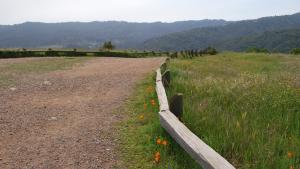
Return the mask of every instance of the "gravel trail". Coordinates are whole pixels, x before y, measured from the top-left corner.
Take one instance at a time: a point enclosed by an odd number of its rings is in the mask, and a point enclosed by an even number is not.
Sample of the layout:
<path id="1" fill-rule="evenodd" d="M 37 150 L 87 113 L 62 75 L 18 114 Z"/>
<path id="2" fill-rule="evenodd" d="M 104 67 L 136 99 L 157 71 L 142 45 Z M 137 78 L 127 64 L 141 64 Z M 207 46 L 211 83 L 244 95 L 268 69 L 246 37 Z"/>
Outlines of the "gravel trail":
<path id="1" fill-rule="evenodd" d="M 119 160 L 118 153 L 115 148 L 118 137 L 116 133 L 115 123 L 123 119 L 122 114 L 118 114 L 112 113 L 122 105 L 134 90 L 136 83 L 140 80 L 148 73 L 155 70 L 163 60 L 163 58 L 131 59 L 119 58 L 96 58 L 86 62 L 82 66 L 77 66 L 70 70 L 56 71 L 45 74 L 20 78 L 14 89 L 0 89 L 0 169 L 60 169 L 64 168 L 69 169 L 116 168 Z"/>

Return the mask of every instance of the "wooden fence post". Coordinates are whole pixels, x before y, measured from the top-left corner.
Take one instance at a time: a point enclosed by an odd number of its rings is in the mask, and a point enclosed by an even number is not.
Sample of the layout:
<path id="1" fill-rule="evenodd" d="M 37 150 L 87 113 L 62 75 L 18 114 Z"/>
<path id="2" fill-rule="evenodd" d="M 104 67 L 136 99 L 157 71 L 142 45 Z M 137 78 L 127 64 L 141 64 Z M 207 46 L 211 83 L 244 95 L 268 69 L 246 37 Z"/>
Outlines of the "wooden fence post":
<path id="1" fill-rule="evenodd" d="M 167 63 L 167 65 L 170 61 L 170 57 L 167 58 L 165 63 Z"/>
<path id="2" fill-rule="evenodd" d="M 162 78 L 162 80 L 164 87 L 169 87 L 171 79 L 171 74 L 169 70 L 167 70 L 163 73 Z"/>
<path id="3" fill-rule="evenodd" d="M 183 95 L 182 93 L 178 93 L 172 97 L 170 103 L 170 111 L 180 120 L 181 120 L 183 112 Z"/>
<path id="4" fill-rule="evenodd" d="M 167 63 L 166 62 L 162 64 L 161 67 L 161 72 L 165 72 L 167 69 Z"/>

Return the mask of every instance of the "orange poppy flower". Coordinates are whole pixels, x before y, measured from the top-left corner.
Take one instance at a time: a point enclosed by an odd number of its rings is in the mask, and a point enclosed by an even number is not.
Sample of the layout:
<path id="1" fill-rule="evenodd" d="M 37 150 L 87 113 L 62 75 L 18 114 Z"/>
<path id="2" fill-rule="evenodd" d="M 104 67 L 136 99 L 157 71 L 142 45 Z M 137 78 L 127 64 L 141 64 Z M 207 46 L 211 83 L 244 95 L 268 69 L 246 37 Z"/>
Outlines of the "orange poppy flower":
<path id="1" fill-rule="evenodd" d="M 159 152 L 156 152 L 154 158 L 155 162 L 158 163 L 160 162 L 161 156 Z"/>
<path id="2" fill-rule="evenodd" d="M 287 156 L 288 154 L 288 158 L 293 158 L 294 154 L 293 152 L 288 152 Z"/>
<path id="3" fill-rule="evenodd" d="M 162 140 L 162 145 L 167 146 L 167 144 L 168 144 L 166 140 L 164 140 L 163 142 Z"/>
<path id="4" fill-rule="evenodd" d="M 152 93 L 154 90 L 152 86 L 149 86 L 146 90 L 148 93 Z"/>
<path id="5" fill-rule="evenodd" d="M 162 143 L 161 139 L 157 139 L 156 143 L 159 145 Z"/>
<path id="6" fill-rule="evenodd" d="M 152 98 L 151 103 L 154 107 L 155 105 L 156 104 L 154 99 L 153 100 Z"/>
<path id="7" fill-rule="evenodd" d="M 144 120 L 144 115 L 140 115 L 139 119 L 140 117 L 140 120 Z"/>
<path id="8" fill-rule="evenodd" d="M 294 167 L 292 166 L 290 166 L 290 169 L 294 169 Z"/>

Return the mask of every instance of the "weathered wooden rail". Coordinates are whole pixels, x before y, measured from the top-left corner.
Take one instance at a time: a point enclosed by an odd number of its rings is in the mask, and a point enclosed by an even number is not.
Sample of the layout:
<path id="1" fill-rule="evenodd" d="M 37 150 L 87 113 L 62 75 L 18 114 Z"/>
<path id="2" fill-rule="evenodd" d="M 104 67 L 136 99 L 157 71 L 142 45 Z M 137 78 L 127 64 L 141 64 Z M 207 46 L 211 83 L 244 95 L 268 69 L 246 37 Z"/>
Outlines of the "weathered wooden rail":
<path id="1" fill-rule="evenodd" d="M 205 169 L 236 169 L 230 163 L 215 151 L 211 147 L 206 144 L 193 133 L 182 123 L 180 121 L 170 110 L 167 97 L 163 83 L 163 79 L 160 67 L 156 72 L 157 73 L 156 78 L 156 90 L 159 102 L 160 110 L 159 114 L 160 120 L 161 125 L 184 150 L 198 163 Z M 166 67 L 166 62 L 162 66 L 165 71 Z"/>

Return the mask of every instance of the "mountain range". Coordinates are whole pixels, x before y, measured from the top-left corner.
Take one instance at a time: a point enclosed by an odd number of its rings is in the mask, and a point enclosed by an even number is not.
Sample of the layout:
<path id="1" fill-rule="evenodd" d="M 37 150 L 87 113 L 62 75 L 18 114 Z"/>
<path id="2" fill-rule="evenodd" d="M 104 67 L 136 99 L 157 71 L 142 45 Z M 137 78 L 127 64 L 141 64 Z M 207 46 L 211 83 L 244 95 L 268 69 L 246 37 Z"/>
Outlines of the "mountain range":
<path id="1" fill-rule="evenodd" d="M 168 34 L 160 37 L 148 40 L 143 44 L 144 48 L 154 50 L 174 50 L 197 49 L 201 49 L 208 46 L 212 46 L 220 50 L 227 50 L 242 51 L 252 47 L 266 48 L 271 51 L 278 52 L 287 52 L 296 47 L 300 47 L 299 39 L 300 35 L 299 33 L 300 27 L 300 13 L 292 15 L 270 17 L 266 17 L 254 20 L 249 20 L 234 22 L 224 25 L 216 27 L 195 28 L 191 30 Z"/>
<path id="2" fill-rule="evenodd" d="M 100 22 L 89 22 L 85 23 L 79 22 L 57 23 L 49 23 L 27 22 L 22 24 L 10 25 L 0 25 L 0 48 L 43 48 L 47 47 L 66 48 L 98 48 L 106 41 L 112 41 L 118 48 L 123 49 L 159 50 L 170 51 L 192 49 L 202 49 L 211 46 L 221 50 L 226 50 L 243 51 L 251 47 L 264 48 L 276 52 L 289 52 L 291 49 L 300 47 L 300 12 L 292 15 L 266 17 L 252 20 L 235 21 L 215 20 L 184 21 L 169 23 L 158 22 L 150 23 L 135 23 L 114 21 Z"/>
<path id="3" fill-rule="evenodd" d="M 145 40 L 161 36 L 166 34 L 188 30 L 195 28 L 217 26 L 225 25 L 227 22 L 223 20 L 201 20 L 199 21 L 186 21 L 170 23 L 154 22 L 156 23 L 135 23 L 111 21 L 103 22 L 91 22 L 85 23 L 79 22 L 57 23 L 44 23 L 28 22 L 26 23 L 8 26 L 0 26 L 0 47 L 2 48 L 6 47 L 17 48 L 23 47 L 28 48 L 51 47 L 74 48 L 96 48 L 106 41 L 111 41 L 119 48 L 138 48 Z"/>

